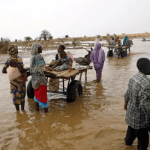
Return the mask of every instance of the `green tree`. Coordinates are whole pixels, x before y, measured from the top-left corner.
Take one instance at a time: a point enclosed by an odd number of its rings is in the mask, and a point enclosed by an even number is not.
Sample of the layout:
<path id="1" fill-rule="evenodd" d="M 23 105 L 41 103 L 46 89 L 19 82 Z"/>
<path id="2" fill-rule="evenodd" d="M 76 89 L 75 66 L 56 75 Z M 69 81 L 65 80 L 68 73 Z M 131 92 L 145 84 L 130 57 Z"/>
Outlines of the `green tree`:
<path id="1" fill-rule="evenodd" d="M 65 34 L 65 38 L 68 38 L 70 36 L 66 35 Z"/>
<path id="2" fill-rule="evenodd" d="M 29 36 L 28 36 L 24 38 L 26 40 L 24 41 L 29 41 L 33 39 Z"/>
<path id="3" fill-rule="evenodd" d="M 47 38 L 51 37 L 51 33 L 49 31 L 45 30 L 43 30 L 40 35 L 40 38 L 43 38 L 46 42 Z"/>

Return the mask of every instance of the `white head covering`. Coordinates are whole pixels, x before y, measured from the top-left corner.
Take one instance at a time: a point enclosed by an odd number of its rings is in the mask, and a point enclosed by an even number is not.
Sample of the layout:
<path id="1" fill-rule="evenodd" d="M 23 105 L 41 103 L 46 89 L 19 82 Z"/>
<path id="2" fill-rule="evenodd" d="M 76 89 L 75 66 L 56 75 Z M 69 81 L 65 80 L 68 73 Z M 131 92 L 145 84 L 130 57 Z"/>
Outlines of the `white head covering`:
<path id="1" fill-rule="evenodd" d="M 32 47 L 31 48 L 31 55 L 39 54 L 38 53 L 38 48 L 41 47 L 42 47 L 40 43 L 33 43 Z"/>

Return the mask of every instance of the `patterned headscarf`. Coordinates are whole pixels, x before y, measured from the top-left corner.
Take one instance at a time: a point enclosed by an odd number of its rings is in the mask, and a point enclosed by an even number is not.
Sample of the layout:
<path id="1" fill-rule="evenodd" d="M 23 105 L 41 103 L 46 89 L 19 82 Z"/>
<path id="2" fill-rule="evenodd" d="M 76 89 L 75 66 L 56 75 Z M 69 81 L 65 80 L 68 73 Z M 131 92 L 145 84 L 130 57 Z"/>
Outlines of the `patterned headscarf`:
<path id="1" fill-rule="evenodd" d="M 43 46 L 40 45 L 42 44 L 36 43 L 35 43 L 32 45 L 31 52 L 32 55 L 38 54 L 38 48 Z"/>
<path id="2" fill-rule="evenodd" d="M 9 55 L 13 58 L 17 58 L 18 52 L 18 47 L 14 45 L 10 45 L 7 51 L 8 54 L 9 52 Z"/>

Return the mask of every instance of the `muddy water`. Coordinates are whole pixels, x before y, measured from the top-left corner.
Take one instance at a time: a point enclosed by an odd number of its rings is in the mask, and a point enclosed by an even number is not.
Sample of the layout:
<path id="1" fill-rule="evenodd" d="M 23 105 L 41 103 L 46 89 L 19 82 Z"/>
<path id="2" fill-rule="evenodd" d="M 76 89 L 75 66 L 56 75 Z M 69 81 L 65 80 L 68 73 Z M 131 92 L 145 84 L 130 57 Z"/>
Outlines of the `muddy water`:
<path id="1" fill-rule="evenodd" d="M 98 85 L 95 81 L 95 70 L 88 70 L 88 79 L 85 83 L 84 75 L 82 76 L 83 96 L 79 97 L 74 103 L 66 103 L 66 97 L 62 95 L 48 93 L 48 99 L 49 111 L 46 115 L 41 108 L 39 113 L 35 111 L 34 103 L 33 99 L 28 99 L 26 96 L 25 111 L 23 111 L 16 112 L 9 90 L 9 83 L 7 75 L 0 73 L 0 145 L 0 149 L 3 150 L 54 150 L 131 150 L 136 149 L 137 143 L 137 139 L 134 143 L 132 147 L 125 146 L 123 140 L 125 136 L 127 127 L 125 120 L 125 112 L 123 108 L 124 100 L 124 95 L 127 89 L 127 85 L 130 78 L 137 72 L 136 65 L 137 59 L 141 57 L 150 57 L 149 46 L 150 48 L 150 42 L 143 42 L 139 39 L 133 40 L 134 44 L 128 57 L 123 59 L 113 58 L 106 58 L 101 82 Z M 42 55 L 45 59 L 46 63 L 50 62 L 54 57 L 57 51 L 44 51 Z M 30 52 L 24 52 L 22 51 L 18 53 L 23 59 L 25 66 L 29 66 L 29 62 Z M 85 50 L 72 50 L 74 57 L 83 56 L 87 53 Z M 7 59 L 8 55 L 0 55 L 0 63 L 3 63 Z M 107 48 L 103 48 L 106 55 L 107 53 Z M 2 69 L 3 65 L 0 65 L 0 70 Z M 78 75 L 75 79 L 79 79 Z"/>

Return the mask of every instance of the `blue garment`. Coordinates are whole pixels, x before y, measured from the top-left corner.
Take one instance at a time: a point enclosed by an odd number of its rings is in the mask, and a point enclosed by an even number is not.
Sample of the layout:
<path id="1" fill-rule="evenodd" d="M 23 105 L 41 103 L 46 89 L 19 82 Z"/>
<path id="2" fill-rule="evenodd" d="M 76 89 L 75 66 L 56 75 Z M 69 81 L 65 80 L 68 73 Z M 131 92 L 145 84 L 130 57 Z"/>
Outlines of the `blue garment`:
<path id="1" fill-rule="evenodd" d="M 47 85 L 47 80 L 44 74 L 45 67 L 45 63 L 44 59 L 41 55 L 41 54 L 38 53 L 34 55 L 33 56 L 31 60 L 30 68 L 30 72 L 32 76 L 32 86 L 35 90 L 36 89 L 41 85 Z"/>
<path id="2" fill-rule="evenodd" d="M 127 39 L 128 41 L 128 36 L 125 36 L 123 43 L 123 45 L 126 45 Z"/>
<path id="3" fill-rule="evenodd" d="M 41 106 L 43 108 L 47 108 L 48 107 L 48 103 L 46 102 L 47 103 L 43 103 L 40 101 L 34 96 L 34 101 L 40 104 L 38 105 Z"/>

